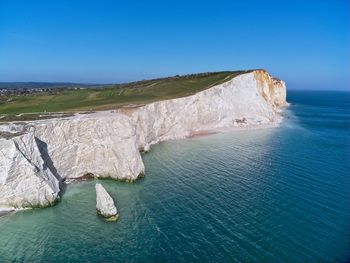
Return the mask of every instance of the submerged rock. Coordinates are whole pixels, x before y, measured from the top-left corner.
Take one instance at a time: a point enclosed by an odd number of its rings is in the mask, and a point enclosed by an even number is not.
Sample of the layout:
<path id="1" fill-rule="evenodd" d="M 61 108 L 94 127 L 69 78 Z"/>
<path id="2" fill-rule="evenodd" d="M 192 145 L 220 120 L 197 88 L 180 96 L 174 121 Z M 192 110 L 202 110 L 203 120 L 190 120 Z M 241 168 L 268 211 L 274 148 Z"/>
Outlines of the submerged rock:
<path id="1" fill-rule="evenodd" d="M 96 193 L 96 206 L 97 212 L 108 220 L 110 221 L 114 221 L 118 219 L 119 215 L 118 214 L 117 209 L 112 198 L 101 184 L 99 184 L 99 183 L 95 185 Z"/>

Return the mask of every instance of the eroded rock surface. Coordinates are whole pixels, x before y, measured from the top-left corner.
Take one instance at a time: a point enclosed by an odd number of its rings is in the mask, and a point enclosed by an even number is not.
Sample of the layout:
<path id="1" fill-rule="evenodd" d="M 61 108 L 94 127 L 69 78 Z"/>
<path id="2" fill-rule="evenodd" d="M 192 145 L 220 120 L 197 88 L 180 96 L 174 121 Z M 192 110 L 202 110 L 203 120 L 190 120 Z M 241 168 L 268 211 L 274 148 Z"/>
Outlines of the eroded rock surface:
<path id="1" fill-rule="evenodd" d="M 107 111 L 81 115 L 66 118 L 37 121 L 11 127 L 1 127 L 2 131 L 10 132 L 14 129 L 22 133 L 0 139 L 0 206 L 7 206 L 19 208 L 51 205 L 59 196 L 59 182 L 68 179 L 77 179 L 89 175 L 96 177 L 107 177 L 118 180 L 133 181 L 144 174 L 144 165 L 140 154 L 141 150 L 148 151 L 151 144 L 161 141 L 182 138 L 197 134 L 233 127 L 248 127 L 265 125 L 277 123 L 281 118 L 278 107 L 286 105 L 286 87 L 284 82 L 272 77 L 265 71 L 258 70 L 253 72 L 240 75 L 228 81 L 187 97 L 155 102 L 141 107 L 113 112 Z"/>
<path id="2" fill-rule="evenodd" d="M 65 120 L 54 120 L 37 124 L 32 128 L 33 132 L 38 139 L 45 143 L 44 147 L 48 154 L 47 155 L 51 160 L 58 174 L 63 178 L 78 178 L 90 173 L 98 177 L 107 177 L 121 180 L 132 181 L 144 173 L 144 167 L 136 140 L 136 127 L 127 116 L 115 113 L 113 114 L 96 114 L 91 116 L 86 115 Z"/>
<path id="3" fill-rule="evenodd" d="M 0 206 L 10 206 L 14 208 L 19 208 L 43 206 L 49 206 L 53 204 L 59 196 L 60 189 L 58 180 L 44 162 L 34 137 L 33 133 L 28 133 L 24 135 L 16 137 L 10 140 L 0 140 Z"/>

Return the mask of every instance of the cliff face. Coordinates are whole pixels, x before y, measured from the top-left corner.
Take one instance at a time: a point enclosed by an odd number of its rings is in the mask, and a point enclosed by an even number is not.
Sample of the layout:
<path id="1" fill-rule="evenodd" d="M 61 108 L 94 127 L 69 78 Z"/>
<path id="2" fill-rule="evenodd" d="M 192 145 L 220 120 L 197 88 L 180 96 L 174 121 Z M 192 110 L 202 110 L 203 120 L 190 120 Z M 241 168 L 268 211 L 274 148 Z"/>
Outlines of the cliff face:
<path id="1" fill-rule="evenodd" d="M 283 106 L 286 104 L 286 87 L 285 82 L 277 78 L 272 77 L 269 73 L 263 70 L 258 70 L 254 72 L 254 76 L 258 83 L 262 91 L 262 95 L 265 100 L 270 104 L 274 106 L 274 107 Z"/>
<path id="2" fill-rule="evenodd" d="M 0 139 L 0 205 L 6 205 L 15 207 L 42 206 L 52 204 L 54 200 L 58 198 L 60 180 L 81 177 L 88 174 L 92 174 L 97 177 L 109 177 L 115 179 L 132 181 L 144 174 L 144 167 L 139 150 L 148 150 L 150 145 L 160 141 L 187 137 L 205 131 L 217 130 L 222 128 L 256 126 L 275 123 L 280 119 L 277 108 L 286 104 L 286 91 L 285 82 L 272 78 L 266 71 L 256 71 L 241 75 L 230 80 L 188 97 L 156 102 L 137 108 L 112 112 L 102 112 L 86 115 L 79 115 L 65 119 L 47 120 L 28 124 L 26 128 L 27 133 L 8 140 Z"/>
<path id="3" fill-rule="evenodd" d="M 129 114 L 137 127 L 137 132 L 138 144 L 142 148 L 159 141 L 186 137 L 203 131 L 207 131 L 236 126 L 267 124 L 276 121 L 279 117 L 276 113 L 276 108 L 285 104 L 286 96 L 286 90 L 285 83 L 281 81 L 277 82 L 266 71 L 254 71 L 256 72 L 241 75 L 229 81 L 198 93 L 192 96 L 153 103 L 140 108 Z"/>
<path id="4" fill-rule="evenodd" d="M 59 196 L 59 182 L 52 173 L 43 160 L 35 139 L 32 133 L 29 133 L 10 140 L 0 140 L 0 206 L 3 205 L 18 208 L 24 207 L 47 206 L 51 205 Z"/>
<path id="5" fill-rule="evenodd" d="M 144 166 L 138 148 L 136 141 L 136 131 L 135 126 L 127 116 L 119 114 L 108 114 L 102 115 L 96 114 L 91 116 L 86 115 L 65 120 L 54 120 L 35 125 L 30 129 L 40 141 L 45 142 L 43 146 L 44 159 L 50 159 L 53 166 L 57 173 L 62 179 L 77 178 L 90 174 L 100 177 L 110 177 L 114 179 L 127 180 L 135 180 L 139 175 L 144 173 Z"/>

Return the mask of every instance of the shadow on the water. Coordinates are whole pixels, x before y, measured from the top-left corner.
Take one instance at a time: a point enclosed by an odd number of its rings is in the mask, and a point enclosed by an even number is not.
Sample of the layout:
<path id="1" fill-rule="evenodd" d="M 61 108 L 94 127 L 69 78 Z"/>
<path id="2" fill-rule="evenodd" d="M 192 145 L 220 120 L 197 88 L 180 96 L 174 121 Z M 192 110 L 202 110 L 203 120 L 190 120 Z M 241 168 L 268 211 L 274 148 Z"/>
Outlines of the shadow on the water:
<path id="1" fill-rule="evenodd" d="M 15 213 L 15 211 L 0 211 L 0 220 Z"/>

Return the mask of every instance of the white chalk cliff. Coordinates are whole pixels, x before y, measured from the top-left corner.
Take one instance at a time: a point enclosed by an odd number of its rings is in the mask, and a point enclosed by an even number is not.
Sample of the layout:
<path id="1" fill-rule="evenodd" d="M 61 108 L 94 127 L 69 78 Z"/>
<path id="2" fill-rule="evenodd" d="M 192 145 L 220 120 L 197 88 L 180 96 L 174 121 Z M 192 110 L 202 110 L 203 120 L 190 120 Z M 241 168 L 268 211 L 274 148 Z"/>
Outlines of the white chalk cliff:
<path id="1" fill-rule="evenodd" d="M 113 179 L 132 181 L 144 174 L 144 165 L 140 154 L 140 150 L 149 150 L 149 146 L 160 141 L 182 138 L 198 134 L 202 132 L 225 129 L 235 127 L 258 127 L 277 123 L 281 119 L 279 107 L 286 104 L 286 87 L 283 81 L 273 78 L 265 71 L 258 70 L 240 75 L 226 82 L 197 93 L 191 96 L 152 103 L 136 108 L 121 109 L 114 112 L 107 111 L 74 116 L 69 118 L 35 121 L 15 128 L 25 134 L 16 136 L 10 139 L 0 139 L 0 206 L 19 208 L 51 205 L 59 197 L 60 181 L 67 179 L 78 178 L 91 173 L 96 177 L 109 177 Z M 1 128 L 6 131 L 6 126 Z"/>
<path id="2" fill-rule="evenodd" d="M 25 207 L 47 206 L 52 205 L 59 196 L 60 189 L 58 180 L 52 173 L 43 160 L 32 132 L 24 135 L 16 137 L 10 140 L 0 140 L 0 205 L 16 208 Z"/>

